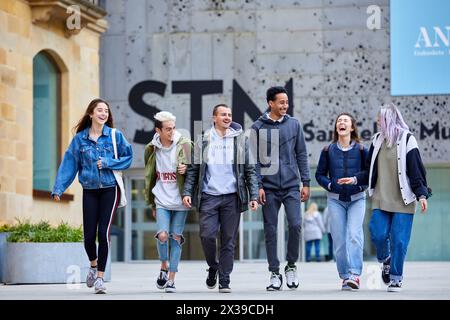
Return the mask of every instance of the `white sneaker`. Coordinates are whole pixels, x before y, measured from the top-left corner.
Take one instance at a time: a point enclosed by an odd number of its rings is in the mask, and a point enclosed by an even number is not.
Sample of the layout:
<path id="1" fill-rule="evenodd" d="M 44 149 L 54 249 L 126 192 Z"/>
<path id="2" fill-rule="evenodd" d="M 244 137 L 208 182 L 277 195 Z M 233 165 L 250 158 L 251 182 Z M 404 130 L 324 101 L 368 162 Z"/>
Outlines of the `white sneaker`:
<path id="1" fill-rule="evenodd" d="M 288 265 L 285 267 L 286 285 L 287 285 L 289 289 L 293 290 L 297 289 L 299 285 L 299 281 L 297 275 L 297 268 L 296 266 L 290 267 Z"/>
<path id="2" fill-rule="evenodd" d="M 271 275 L 270 280 L 270 284 L 266 288 L 267 291 L 278 291 L 282 290 L 282 275 L 274 272 L 272 272 Z"/>
<path id="3" fill-rule="evenodd" d="M 89 288 L 93 287 L 95 282 L 97 278 L 97 268 L 94 268 L 90 267 L 87 275 L 86 282 L 87 287 Z"/>
<path id="4" fill-rule="evenodd" d="M 95 293 L 98 294 L 106 294 L 106 287 L 105 287 L 103 278 L 97 277 L 97 278 L 94 284 L 95 289 Z"/>

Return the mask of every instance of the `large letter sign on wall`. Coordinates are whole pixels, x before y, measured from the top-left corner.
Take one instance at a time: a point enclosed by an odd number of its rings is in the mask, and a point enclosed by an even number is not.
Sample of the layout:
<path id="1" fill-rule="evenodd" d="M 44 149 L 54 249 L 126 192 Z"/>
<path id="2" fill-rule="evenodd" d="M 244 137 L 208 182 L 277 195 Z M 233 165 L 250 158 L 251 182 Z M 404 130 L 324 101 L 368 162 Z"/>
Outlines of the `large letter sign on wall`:
<path id="1" fill-rule="evenodd" d="M 391 95 L 418 95 L 441 94 L 450 94 L 450 0 L 391 0 Z"/>

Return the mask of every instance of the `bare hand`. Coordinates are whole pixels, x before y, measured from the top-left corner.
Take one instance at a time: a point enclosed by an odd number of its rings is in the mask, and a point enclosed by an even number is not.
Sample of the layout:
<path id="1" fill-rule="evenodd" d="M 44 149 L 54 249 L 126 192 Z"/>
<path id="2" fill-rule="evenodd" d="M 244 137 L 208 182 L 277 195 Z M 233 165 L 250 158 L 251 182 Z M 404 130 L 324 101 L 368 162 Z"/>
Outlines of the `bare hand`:
<path id="1" fill-rule="evenodd" d="M 266 202 L 266 198 L 264 189 L 260 188 L 262 189 L 259 189 L 259 201 L 261 205 L 264 205 Z"/>
<path id="2" fill-rule="evenodd" d="M 421 213 L 425 214 L 427 210 L 427 200 L 425 199 L 420 199 L 421 209 Z"/>
<path id="3" fill-rule="evenodd" d="M 252 200 L 251 202 L 250 200 L 250 208 L 252 211 L 256 211 L 258 207 L 258 202 L 256 200 Z"/>
<path id="4" fill-rule="evenodd" d="M 152 215 L 156 220 L 156 209 L 152 208 Z"/>
<path id="5" fill-rule="evenodd" d="M 102 163 L 100 159 L 97 161 L 97 166 L 100 171 L 102 168 Z"/>
<path id="6" fill-rule="evenodd" d="M 186 208 L 191 208 L 191 197 L 189 196 L 184 196 L 183 199 L 183 203 Z"/>
<path id="7" fill-rule="evenodd" d="M 303 187 L 301 190 L 301 202 L 304 202 L 308 200 L 310 195 L 310 187 Z"/>
<path id="8" fill-rule="evenodd" d="M 60 201 L 60 197 L 59 196 L 55 194 L 54 196 L 53 194 L 53 200 L 56 201 Z"/>
<path id="9" fill-rule="evenodd" d="M 354 180 L 352 177 L 344 177 L 346 178 L 342 178 L 338 179 L 337 183 L 341 185 L 344 184 L 353 184 Z"/>
<path id="10" fill-rule="evenodd" d="M 187 165 L 185 164 L 180 164 L 177 169 L 178 173 L 182 175 L 186 173 L 187 167 Z"/>

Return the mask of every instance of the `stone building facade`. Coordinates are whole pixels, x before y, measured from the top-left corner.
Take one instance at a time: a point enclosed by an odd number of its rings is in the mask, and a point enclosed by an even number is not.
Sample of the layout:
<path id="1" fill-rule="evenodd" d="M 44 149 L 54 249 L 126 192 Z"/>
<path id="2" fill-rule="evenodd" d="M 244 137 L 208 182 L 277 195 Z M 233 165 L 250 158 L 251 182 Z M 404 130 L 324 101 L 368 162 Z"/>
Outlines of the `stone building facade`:
<path id="1" fill-rule="evenodd" d="M 90 100 L 99 96 L 99 57 L 100 35 L 106 30 L 105 11 L 96 5 L 95 1 L 52 0 L 48 1 L 32 0 L 1 0 L 0 5 L 0 186 L 0 224 L 15 223 L 16 219 L 36 221 L 46 220 L 54 224 L 64 221 L 77 226 L 82 223 L 81 204 L 81 187 L 75 182 L 68 190 L 62 202 L 57 203 L 50 200 L 49 184 L 41 191 L 36 184 L 36 174 L 33 168 L 33 156 L 37 157 L 40 150 L 33 150 L 33 146 L 42 145 L 47 140 L 37 141 L 36 134 L 50 126 L 57 128 L 57 135 L 47 138 L 52 141 L 49 146 L 56 150 L 55 159 L 51 159 L 53 176 L 72 137 L 72 128 L 83 114 Z M 39 98 L 38 93 L 46 94 L 48 88 L 35 83 L 40 78 L 36 57 L 40 56 L 52 71 L 52 80 L 56 86 L 53 91 L 56 116 L 52 118 L 55 122 L 45 123 L 45 109 L 42 118 L 36 117 L 36 102 Z"/>

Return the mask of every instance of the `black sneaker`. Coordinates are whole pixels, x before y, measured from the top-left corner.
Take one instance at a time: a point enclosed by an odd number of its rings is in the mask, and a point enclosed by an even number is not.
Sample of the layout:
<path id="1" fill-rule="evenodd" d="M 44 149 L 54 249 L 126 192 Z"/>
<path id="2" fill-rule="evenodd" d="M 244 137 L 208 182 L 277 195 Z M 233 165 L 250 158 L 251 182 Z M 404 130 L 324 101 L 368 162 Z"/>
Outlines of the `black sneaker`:
<path id="1" fill-rule="evenodd" d="M 214 269 L 210 267 L 207 271 L 208 271 L 208 275 L 206 280 L 206 284 L 208 289 L 213 289 L 215 288 L 217 284 L 217 280 L 218 270 Z"/>
<path id="2" fill-rule="evenodd" d="M 273 272 L 271 274 L 270 280 L 270 284 L 266 288 L 267 291 L 278 291 L 282 290 L 282 284 L 283 282 L 281 274 Z"/>
<path id="3" fill-rule="evenodd" d="M 168 279 L 168 271 L 166 270 L 161 269 L 158 277 L 156 281 L 156 285 L 158 289 L 164 289 L 167 283 Z"/>
<path id="4" fill-rule="evenodd" d="M 390 266 L 391 258 L 390 258 L 385 262 L 383 263 L 382 268 L 382 278 L 383 282 L 387 285 L 389 285 L 390 281 Z"/>
<path id="5" fill-rule="evenodd" d="M 231 293 L 232 291 L 228 284 L 219 284 L 219 292 L 222 293 Z"/>

